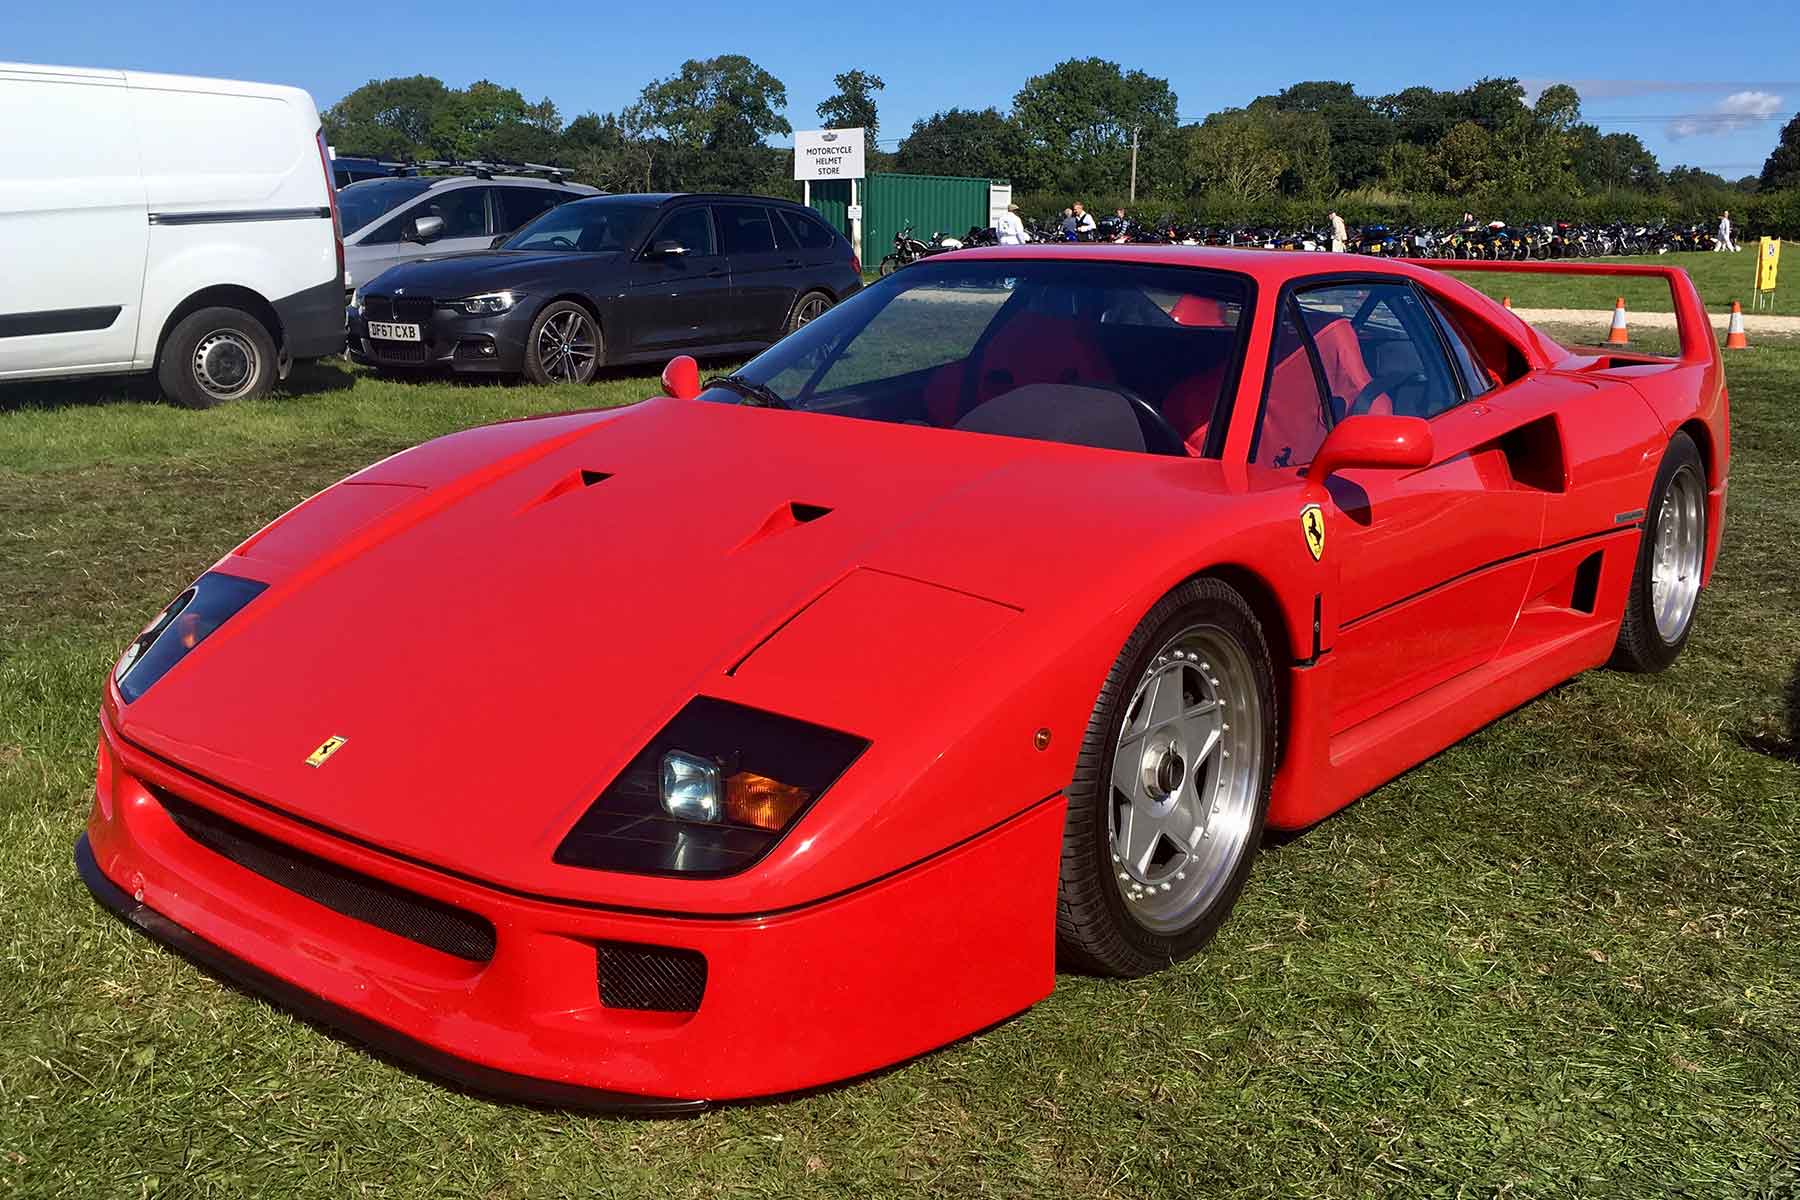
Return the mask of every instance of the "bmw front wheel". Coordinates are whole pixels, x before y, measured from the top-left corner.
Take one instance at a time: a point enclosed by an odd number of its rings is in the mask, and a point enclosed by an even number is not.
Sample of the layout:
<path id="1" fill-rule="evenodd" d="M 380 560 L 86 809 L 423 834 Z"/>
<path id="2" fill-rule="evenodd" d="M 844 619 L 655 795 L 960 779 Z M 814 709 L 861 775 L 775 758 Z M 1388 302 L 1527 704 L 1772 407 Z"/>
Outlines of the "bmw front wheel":
<path id="1" fill-rule="evenodd" d="M 1065 964 L 1104 974 L 1134 978 L 1194 954 L 1208 942 L 1236 903 L 1261 840 L 1275 761 L 1278 718 L 1272 662 L 1259 622 L 1239 592 L 1214 578 L 1186 582 L 1158 602 L 1134 630 L 1106 678 L 1091 717 L 1070 787 L 1059 884 L 1058 951 Z"/>
<path id="2" fill-rule="evenodd" d="M 586 384 L 593 379 L 602 359 L 603 345 L 597 321 L 589 310 L 579 303 L 563 300 L 547 305 L 534 321 L 529 333 L 524 364 L 527 377 L 537 384 L 564 383 Z"/>

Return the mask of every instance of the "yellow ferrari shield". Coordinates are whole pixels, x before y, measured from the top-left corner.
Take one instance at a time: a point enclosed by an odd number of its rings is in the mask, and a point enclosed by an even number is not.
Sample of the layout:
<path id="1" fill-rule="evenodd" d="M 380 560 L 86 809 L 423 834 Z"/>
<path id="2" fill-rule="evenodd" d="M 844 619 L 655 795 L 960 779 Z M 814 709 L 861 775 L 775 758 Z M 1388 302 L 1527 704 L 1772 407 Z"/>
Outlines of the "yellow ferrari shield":
<path id="1" fill-rule="evenodd" d="M 321 766 L 346 743 L 346 738 L 334 735 L 328 738 L 315 749 L 305 760 L 306 765 L 316 768 Z"/>
<path id="2" fill-rule="evenodd" d="M 1325 546 L 1325 531 L 1321 506 L 1315 503 L 1306 505 L 1301 511 L 1300 520 L 1303 536 L 1310 552 L 1315 561 L 1322 559 Z"/>

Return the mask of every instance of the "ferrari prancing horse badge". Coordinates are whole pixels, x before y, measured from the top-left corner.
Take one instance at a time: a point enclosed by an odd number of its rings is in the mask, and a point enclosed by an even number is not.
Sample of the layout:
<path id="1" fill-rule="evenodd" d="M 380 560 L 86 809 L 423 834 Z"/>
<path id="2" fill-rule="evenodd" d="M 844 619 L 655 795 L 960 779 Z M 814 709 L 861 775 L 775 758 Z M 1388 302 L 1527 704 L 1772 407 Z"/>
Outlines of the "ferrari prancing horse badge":
<path id="1" fill-rule="evenodd" d="M 1321 506 L 1316 503 L 1306 505 L 1299 514 L 1303 535 L 1307 546 L 1315 561 L 1321 560 L 1325 546 L 1325 533 Z"/>
<path id="2" fill-rule="evenodd" d="M 313 751 L 305 760 L 306 765 L 316 768 L 321 766 L 346 743 L 346 738 L 334 735 L 328 738 Z"/>

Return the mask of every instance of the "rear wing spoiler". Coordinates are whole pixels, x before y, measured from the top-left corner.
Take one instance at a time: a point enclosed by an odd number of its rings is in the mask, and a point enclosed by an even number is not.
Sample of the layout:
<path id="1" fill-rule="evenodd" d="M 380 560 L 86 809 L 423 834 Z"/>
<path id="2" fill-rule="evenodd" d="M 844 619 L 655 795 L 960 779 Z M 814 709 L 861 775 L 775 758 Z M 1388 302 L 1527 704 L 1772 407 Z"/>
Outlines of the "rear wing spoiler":
<path id="1" fill-rule="evenodd" d="M 1719 349 L 1709 319 L 1695 285 L 1686 270 L 1679 267 L 1628 263 L 1507 261 L 1437 259 L 1403 259 L 1409 265 L 1446 272 L 1472 271 L 1661 278 L 1670 289 L 1679 342 L 1679 360 L 1685 364 L 1706 365 L 1718 361 Z"/>

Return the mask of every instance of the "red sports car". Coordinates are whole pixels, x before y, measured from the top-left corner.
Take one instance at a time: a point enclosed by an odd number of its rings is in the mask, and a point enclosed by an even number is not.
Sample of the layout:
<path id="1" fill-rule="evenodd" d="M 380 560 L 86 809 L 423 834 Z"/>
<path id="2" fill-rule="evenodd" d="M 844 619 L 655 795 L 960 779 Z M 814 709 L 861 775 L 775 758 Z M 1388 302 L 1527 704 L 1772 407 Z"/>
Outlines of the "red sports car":
<path id="1" fill-rule="evenodd" d="M 1550 267 L 1666 278 L 1679 316 L 1679 357 L 1565 349 L 1468 287 L 1417 264 L 1250 251 L 1091 246 L 983 250 L 930 259 L 860 293 L 730 375 L 701 384 L 692 359 L 670 364 L 663 397 L 624 409 L 543 417 L 457 433 L 376 463 L 291 510 L 218 561 L 131 642 L 105 687 L 95 808 L 75 857 L 100 902 L 215 971 L 401 1059 L 483 1091 L 560 1104 L 667 1111 L 838 1081 L 921 1053 L 1019 1012 L 1051 991 L 1056 964 L 1127 977 L 1154 971 L 1202 948 L 1243 888 L 1265 828 L 1303 828 L 1561 680 L 1603 663 L 1656 671 L 1682 650 L 1720 540 L 1729 460 L 1727 401 L 1717 346 L 1687 275 L 1652 267 Z"/>

